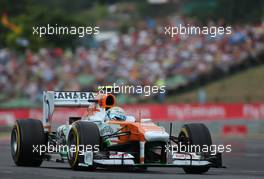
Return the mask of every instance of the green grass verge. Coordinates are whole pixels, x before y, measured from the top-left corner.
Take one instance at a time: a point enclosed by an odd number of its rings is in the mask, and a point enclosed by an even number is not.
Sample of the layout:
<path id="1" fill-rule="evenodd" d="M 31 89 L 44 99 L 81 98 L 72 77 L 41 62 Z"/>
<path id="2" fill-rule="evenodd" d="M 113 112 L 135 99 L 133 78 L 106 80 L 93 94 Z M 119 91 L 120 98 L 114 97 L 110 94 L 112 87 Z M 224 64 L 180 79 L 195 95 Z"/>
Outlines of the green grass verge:
<path id="1" fill-rule="evenodd" d="M 206 94 L 206 101 L 209 102 L 264 102 L 264 65 L 262 65 L 238 73 L 226 78 L 209 84 L 202 87 Z M 198 102 L 198 94 L 199 88 L 179 95 L 175 95 L 167 97 L 166 102 L 171 103 L 181 103 Z"/>

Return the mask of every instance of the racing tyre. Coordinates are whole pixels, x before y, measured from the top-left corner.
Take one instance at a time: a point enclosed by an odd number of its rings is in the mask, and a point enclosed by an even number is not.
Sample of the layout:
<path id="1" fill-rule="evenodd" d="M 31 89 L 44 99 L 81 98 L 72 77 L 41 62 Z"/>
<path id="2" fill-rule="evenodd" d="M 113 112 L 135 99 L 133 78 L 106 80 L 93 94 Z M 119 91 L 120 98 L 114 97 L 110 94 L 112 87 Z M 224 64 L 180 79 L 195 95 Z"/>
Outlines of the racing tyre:
<path id="1" fill-rule="evenodd" d="M 100 133 L 98 127 L 95 123 L 84 121 L 77 121 L 73 123 L 72 128 L 71 128 L 69 133 L 67 142 L 69 150 L 68 153 L 68 161 L 72 169 L 77 170 L 84 170 L 82 169 L 94 170 L 95 168 L 94 166 L 90 166 L 86 167 L 81 166 L 84 162 L 84 152 L 87 151 L 87 147 L 89 151 L 98 151 L 99 149 L 100 137 Z"/>
<path id="2" fill-rule="evenodd" d="M 208 146 L 208 147 L 212 145 L 212 142 L 210 133 L 208 129 L 204 124 L 198 123 L 194 123 L 190 124 L 184 124 L 179 134 L 179 142 L 181 142 L 183 146 L 184 145 L 198 145 L 201 147 L 205 146 L 204 145 Z M 210 166 L 192 166 L 188 167 L 184 167 L 183 170 L 186 172 L 184 173 L 193 174 L 201 174 L 206 172 L 209 170 Z"/>
<path id="3" fill-rule="evenodd" d="M 11 154 L 14 161 L 17 166 L 40 166 L 42 162 L 43 161 L 39 151 L 40 146 L 45 145 L 45 138 L 43 126 L 41 120 L 27 119 L 25 120 L 17 120 L 12 130 L 11 137 Z"/>

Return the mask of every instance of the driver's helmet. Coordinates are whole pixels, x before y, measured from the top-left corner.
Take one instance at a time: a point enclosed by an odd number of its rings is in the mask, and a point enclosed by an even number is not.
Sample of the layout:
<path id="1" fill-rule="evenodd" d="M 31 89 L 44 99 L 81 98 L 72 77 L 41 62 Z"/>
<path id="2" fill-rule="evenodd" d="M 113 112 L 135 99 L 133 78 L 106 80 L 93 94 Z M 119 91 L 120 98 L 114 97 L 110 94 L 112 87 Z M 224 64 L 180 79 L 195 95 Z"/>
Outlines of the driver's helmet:
<path id="1" fill-rule="evenodd" d="M 118 120 L 122 121 L 126 120 L 126 116 L 124 110 L 120 107 L 113 107 L 108 110 L 106 115 L 109 120 Z"/>

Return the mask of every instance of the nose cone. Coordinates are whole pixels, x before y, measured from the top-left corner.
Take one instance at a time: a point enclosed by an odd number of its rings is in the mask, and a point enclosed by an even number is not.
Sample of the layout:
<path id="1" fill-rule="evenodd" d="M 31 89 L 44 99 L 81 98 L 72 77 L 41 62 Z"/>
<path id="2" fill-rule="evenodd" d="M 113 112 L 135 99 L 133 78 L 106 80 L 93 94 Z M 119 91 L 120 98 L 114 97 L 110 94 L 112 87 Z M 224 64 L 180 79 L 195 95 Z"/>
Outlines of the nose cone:
<path id="1" fill-rule="evenodd" d="M 163 131 L 148 131 L 144 133 L 145 140 L 148 141 L 162 141 L 167 142 L 169 139 L 169 134 L 167 132 Z"/>

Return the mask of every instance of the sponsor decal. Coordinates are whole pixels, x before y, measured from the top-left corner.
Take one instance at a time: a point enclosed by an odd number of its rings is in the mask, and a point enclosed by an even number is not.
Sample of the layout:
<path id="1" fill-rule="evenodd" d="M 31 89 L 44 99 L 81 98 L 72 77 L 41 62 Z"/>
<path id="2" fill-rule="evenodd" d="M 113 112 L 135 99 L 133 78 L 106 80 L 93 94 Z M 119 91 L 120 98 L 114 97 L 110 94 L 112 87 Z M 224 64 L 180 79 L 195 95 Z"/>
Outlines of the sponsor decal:
<path id="1" fill-rule="evenodd" d="M 90 100 L 95 99 L 94 94 L 90 92 L 55 92 L 54 95 L 55 100 L 69 100 L 73 99 L 73 100 L 77 99 L 86 100 Z"/>
<path id="2" fill-rule="evenodd" d="M 134 158 L 131 154 L 120 152 L 116 153 L 118 154 L 110 154 L 109 157 L 111 159 L 126 158 Z"/>

